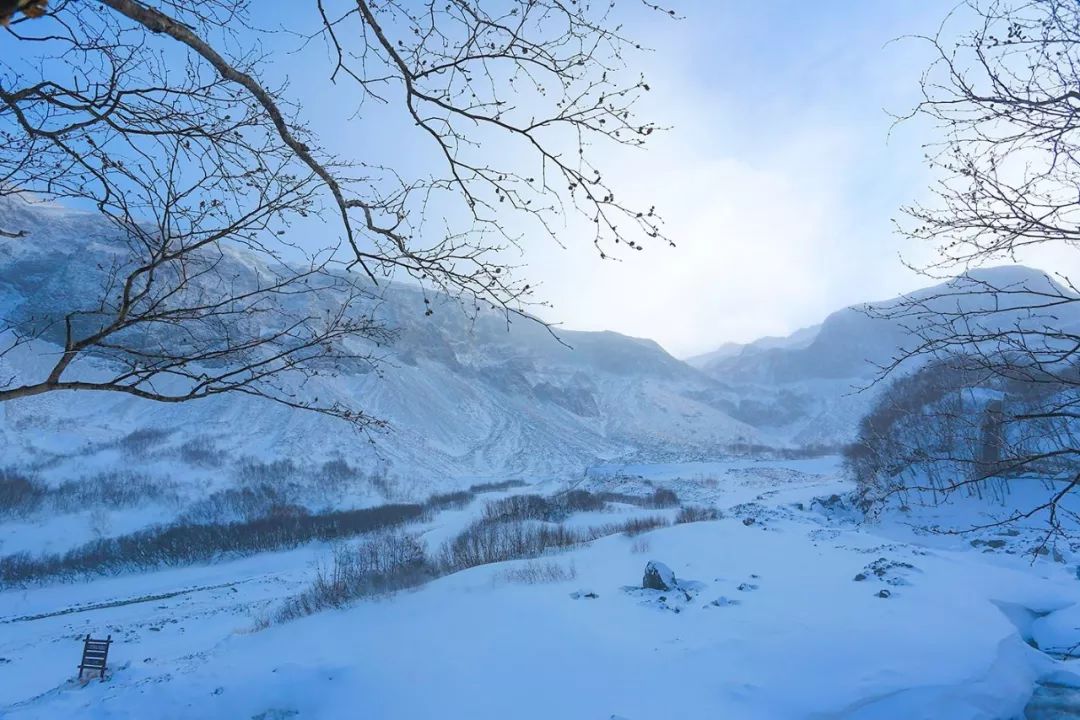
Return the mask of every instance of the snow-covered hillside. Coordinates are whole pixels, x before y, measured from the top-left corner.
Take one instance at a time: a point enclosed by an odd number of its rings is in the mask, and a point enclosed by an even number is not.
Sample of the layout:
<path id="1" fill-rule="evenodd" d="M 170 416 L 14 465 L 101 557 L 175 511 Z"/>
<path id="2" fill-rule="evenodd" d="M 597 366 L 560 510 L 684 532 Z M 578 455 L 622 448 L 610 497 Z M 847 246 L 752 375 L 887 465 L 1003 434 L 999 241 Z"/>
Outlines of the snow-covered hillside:
<path id="1" fill-rule="evenodd" d="M 353 401 L 391 426 L 370 439 L 329 418 L 256 398 L 223 396 L 170 406 L 105 392 L 49 393 L 0 405 L 0 717 L 333 719 L 338 718 L 648 718 L 1048 720 L 1080 705 L 1078 553 L 1067 541 L 1048 546 L 1042 527 L 990 527 L 969 536 L 926 534 L 917 528 L 993 523 L 1047 488 L 1032 482 L 995 498 L 965 497 L 936 508 L 887 506 L 870 519 L 861 514 L 836 456 L 784 461 L 752 447 L 835 442 L 849 437 L 872 394 L 847 395 L 907 339 L 902 328 L 849 308 L 788 339 L 770 338 L 684 364 L 653 342 L 605 332 L 562 332 L 558 343 L 540 324 L 490 313 L 471 319 L 452 302 L 400 284 L 380 288 L 376 313 L 398 332 L 377 372 L 361 368 L 311 378 L 305 392 Z M 31 236 L 0 241 L 0 302 L 9 316 L 47 318 L 93 296 L 99 267 L 83 263 L 84 252 L 109 253 L 108 229 L 86 214 L 39 205 L 17 209 Z M 360 557 L 381 543 L 404 549 L 400 577 L 367 568 L 356 593 L 339 593 L 339 558 Z M 114 638 L 106 682 L 79 683 L 71 672 L 86 633 Z M 34 377 L 58 347 L 49 333 L 0 359 L 0 377 Z M 650 560 L 667 565 L 677 578 L 666 590 L 641 587 Z M 1042 277 L 1023 269 L 991 272 L 997 281 L 1035 282 Z M 227 259 L 239 277 L 260 270 L 239 253 Z"/>
<path id="2" fill-rule="evenodd" d="M 661 447 L 670 452 L 718 452 L 734 443 L 761 442 L 755 428 L 731 418 L 713 401 L 719 386 L 716 381 L 670 356 L 655 343 L 608 332 L 559 332 L 560 343 L 540 324 L 517 318 L 509 327 L 504 316 L 490 311 L 473 320 L 445 296 L 426 299 L 417 288 L 393 283 L 379 289 L 378 316 L 398 334 L 391 347 L 376 349 L 384 361 L 376 374 L 367 368 L 312 380 L 305 391 L 325 399 L 343 399 L 390 424 L 372 443 L 340 423 L 251 398 L 224 397 L 171 406 L 103 393 L 48 395 L 5 403 L 0 410 L 0 432 L 5 464 L 37 469 L 56 479 L 108 470 L 119 462 L 110 449 L 133 432 L 153 431 L 161 435 L 151 448 L 122 459 L 126 470 L 207 476 L 199 466 L 184 467 L 182 449 L 195 444 L 232 458 L 288 459 L 317 463 L 336 458 L 395 477 L 400 484 L 452 483 L 457 478 L 575 473 L 594 461 Z M 61 318 L 70 309 L 92 306 L 101 294 L 101 263 L 87 263 L 86 258 L 109 257 L 109 227 L 90 214 L 5 197 L 0 212 L 30 235 L 0 241 L 0 307 L 8 316 Z M 0 359 L 0 375 L 34 378 L 58 349 L 45 338 Z M 229 259 L 240 270 L 252 261 L 239 254 Z"/>
<path id="3" fill-rule="evenodd" d="M 985 310 L 989 303 L 999 303 L 1003 310 L 1028 304 L 1037 299 L 1032 292 L 1070 293 L 1052 282 L 1043 272 L 1020 266 L 1005 266 L 971 271 L 967 275 L 911 293 L 907 296 L 845 308 L 829 315 L 820 325 L 797 331 L 787 338 L 768 338 L 736 348 L 728 347 L 687 361 L 724 384 L 733 403 L 728 409 L 732 416 L 756 427 L 760 432 L 801 445 L 836 445 L 851 441 L 859 419 L 868 412 L 880 388 L 873 383 L 881 368 L 914 342 L 903 321 L 880 317 L 885 309 L 897 307 L 898 303 L 926 302 L 925 310 Z M 1062 327 L 1080 326 L 1080 315 L 1074 305 L 1055 309 L 1056 321 Z M 1009 328 L 1019 317 L 1004 311 L 990 320 Z M 1009 295 L 995 297 L 983 292 L 986 286 L 1009 290 Z"/>
<path id="4" fill-rule="evenodd" d="M 722 510 L 721 520 L 676 525 L 629 537 L 618 533 L 545 558 L 476 566 L 411 590 L 261 629 L 256 621 L 304 586 L 329 549 L 317 546 L 200 566 L 84 582 L 0 593 L 0 714 L 8 718 L 332 718 L 358 716 L 386 719 L 442 718 L 568 720 L 672 718 L 982 720 L 1059 719 L 1080 693 L 1080 675 L 1061 656 L 1079 640 L 1074 555 L 1030 558 L 1038 533 L 999 531 L 976 539 L 920 535 L 909 530 L 910 513 L 873 526 L 860 525 L 841 497 L 848 487 L 828 460 L 772 463 L 746 461 L 610 468 L 586 481 L 592 489 L 652 484 Z M 111 670 L 105 682 L 76 683 L 71 671 L 84 634 L 112 634 Z M 417 529 L 431 548 L 456 532 L 495 495 L 440 515 Z M 642 589 L 643 570 L 650 559 L 669 565 L 679 585 L 671 591 Z"/>
<path id="5" fill-rule="evenodd" d="M 384 359 L 377 373 L 362 365 L 337 377 L 312 378 L 306 391 L 326 399 L 341 399 L 389 422 L 389 430 L 369 439 L 332 420 L 245 397 L 218 397 L 180 405 L 163 405 L 124 396 L 87 393 L 53 394 L 6 403 L 0 409 L 0 438 L 4 445 L 4 465 L 28 468 L 56 481 L 122 468 L 152 475 L 183 475 L 188 485 L 221 483 L 222 469 L 185 461 L 192 453 L 266 462 L 281 459 L 316 465 L 335 459 L 392 478 L 395 488 L 423 488 L 493 477 L 574 475 L 593 464 L 618 458 L 687 459 L 725 454 L 734 446 L 832 446 L 849 440 L 876 393 L 859 391 L 907 338 L 898 324 L 868 317 L 860 308 L 847 308 L 787 338 L 766 338 L 681 363 L 652 341 L 606 332 L 559 331 L 559 342 L 538 323 L 487 312 L 473 319 L 446 297 L 425 295 L 411 285 L 391 284 L 378 289 L 377 315 L 398 334 L 391 347 L 373 349 Z M 11 225 L 29 229 L 28 237 L 0 240 L 0 307 L 7 316 L 57 319 L 72 308 L 93 305 L 101 294 L 102 262 L 85 262 L 113 253 L 112 229 L 92 214 L 10 197 L 0 200 L 0 212 Z M 31 378 L 40 375 L 58 337 L 50 330 L 38 341 L 0 359 L 0 375 Z M 1040 273 L 1018 268 L 982 271 L 997 284 L 1046 282 Z M 133 433 L 152 433 L 152 447 L 120 457 L 115 448 Z M 258 271 L 249 257 L 230 256 L 237 275 Z"/>

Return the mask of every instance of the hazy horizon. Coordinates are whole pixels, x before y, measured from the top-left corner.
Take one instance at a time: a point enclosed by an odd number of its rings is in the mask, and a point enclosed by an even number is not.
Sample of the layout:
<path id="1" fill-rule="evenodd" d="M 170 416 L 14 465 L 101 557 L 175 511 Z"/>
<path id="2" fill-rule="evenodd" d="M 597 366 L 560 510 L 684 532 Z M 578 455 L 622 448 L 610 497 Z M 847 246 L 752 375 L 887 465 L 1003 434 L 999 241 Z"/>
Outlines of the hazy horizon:
<path id="1" fill-rule="evenodd" d="M 765 4 L 682 2 L 677 6 L 684 19 L 630 28 L 656 51 L 642 58 L 654 90 L 643 98 L 641 114 L 672 129 L 654 136 L 644 151 L 610 153 L 611 160 L 626 177 L 616 187 L 657 206 L 677 247 L 649 246 L 642 252 L 623 252 L 620 261 L 601 261 L 591 244 L 567 237 L 565 250 L 537 240 L 527 247 L 525 276 L 542 281 L 538 297 L 553 304 L 537 314 L 567 330 L 607 330 L 653 339 L 679 359 L 706 353 L 727 342 L 746 343 L 765 336 L 786 336 L 852 304 L 890 298 L 935 282 L 908 269 L 904 262 L 929 263 L 935 249 L 900 238 L 893 227 L 903 205 L 926 197 L 935 176 L 924 166 L 922 144 L 933 141 L 933 132 L 921 119 L 895 123 L 893 115 L 911 111 L 920 95 L 919 78 L 931 59 L 925 43 L 901 36 L 935 33 L 954 3 L 936 1 L 914 6 L 828 3 L 812 7 L 788 0 Z M 1065 252 L 1040 249 L 1017 260 L 1048 271 L 1076 271 L 1076 262 Z"/>

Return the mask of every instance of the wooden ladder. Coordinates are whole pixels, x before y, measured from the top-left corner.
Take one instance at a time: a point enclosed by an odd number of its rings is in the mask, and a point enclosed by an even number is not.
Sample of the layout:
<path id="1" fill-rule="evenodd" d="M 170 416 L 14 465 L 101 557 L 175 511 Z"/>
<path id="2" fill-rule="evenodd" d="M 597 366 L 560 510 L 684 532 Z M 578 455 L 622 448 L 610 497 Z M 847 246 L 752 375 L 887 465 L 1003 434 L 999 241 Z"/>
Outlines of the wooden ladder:
<path id="1" fill-rule="evenodd" d="M 104 640 L 92 639 L 89 634 L 85 638 L 82 660 L 79 666 L 79 679 L 81 680 L 85 671 L 98 672 L 100 679 L 104 680 L 109 647 L 111 643 L 111 634 Z"/>

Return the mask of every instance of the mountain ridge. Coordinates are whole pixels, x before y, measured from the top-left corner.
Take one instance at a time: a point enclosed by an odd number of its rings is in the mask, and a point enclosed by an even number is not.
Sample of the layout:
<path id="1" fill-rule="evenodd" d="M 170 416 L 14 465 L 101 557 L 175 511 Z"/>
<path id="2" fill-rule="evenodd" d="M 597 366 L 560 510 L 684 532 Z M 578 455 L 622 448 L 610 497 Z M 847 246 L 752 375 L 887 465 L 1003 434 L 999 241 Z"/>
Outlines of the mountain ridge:
<path id="1" fill-rule="evenodd" d="M 389 424 L 390 431 L 367 436 L 344 432 L 337 421 L 247 397 L 223 396 L 170 406 L 132 398 L 80 392 L 11 401 L 0 407 L 0 434 L 11 462 L 47 467 L 56 478 L 110 466 L 106 446 L 143 427 L 171 432 L 160 453 L 177 455 L 187 442 L 207 443 L 234 458 L 300 458 L 314 463 L 337 459 L 397 476 L 403 483 L 514 476 L 548 476 L 580 472 L 589 465 L 622 457 L 723 455 L 736 446 L 835 446 L 848 441 L 875 392 L 858 390 L 873 378 L 873 360 L 896 350 L 905 332 L 852 306 L 830 314 L 820 323 L 783 338 L 766 338 L 688 362 L 673 357 L 654 341 L 609 331 L 557 330 L 560 343 L 542 323 L 485 310 L 469 317 L 455 300 L 400 283 L 385 283 L 370 306 L 397 336 L 378 352 L 384 360 L 376 370 L 358 366 L 341 375 L 315 377 L 306 391 L 354 405 Z M 92 296 L 100 279 L 85 257 L 115 251 L 114 229 L 91 213 L 9 199 L 0 204 L 0 215 L 29 229 L 27 238 L 0 240 L 0 307 L 8 315 L 50 316 Z M 0 373 L 21 379 L 41 374 L 41 359 L 59 351 L 46 337 L 0 359 Z M 1028 268 L 989 269 L 976 277 L 1030 280 L 1042 274 Z M 259 274 L 259 266 L 241 254 L 229 258 L 238 276 Z M 196 467 L 184 471 L 216 483 Z M 74 443 L 73 426 L 81 429 L 82 444 Z"/>

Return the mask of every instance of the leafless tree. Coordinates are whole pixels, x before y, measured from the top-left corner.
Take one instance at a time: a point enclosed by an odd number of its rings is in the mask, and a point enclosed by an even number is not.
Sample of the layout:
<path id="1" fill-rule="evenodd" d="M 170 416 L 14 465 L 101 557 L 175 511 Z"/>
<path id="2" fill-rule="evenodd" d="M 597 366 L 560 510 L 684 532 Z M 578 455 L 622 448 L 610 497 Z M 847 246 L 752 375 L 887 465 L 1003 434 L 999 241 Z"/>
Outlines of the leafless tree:
<path id="1" fill-rule="evenodd" d="M 858 453 L 880 453 L 892 443 L 894 471 L 863 473 L 865 478 L 894 478 L 879 485 L 889 492 L 926 491 L 939 500 L 957 492 L 982 492 L 1005 477 L 1046 483 L 1039 500 L 989 524 L 1007 524 L 1034 519 L 1047 521 L 1051 538 L 1079 526 L 1073 494 L 1080 482 L 1080 293 L 1064 273 L 1041 276 L 996 271 L 963 275 L 937 292 L 910 296 L 876 313 L 906 326 L 912 341 L 882 372 L 888 378 L 916 366 L 928 366 L 885 397 L 875 417 L 865 421 Z M 900 230 L 909 237 L 936 244 L 939 260 L 922 270 L 934 278 L 993 262 L 1014 261 L 1027 247 L 1052 245 L 1075 251 L 1080 235 L 1080 7 L 1069 0 L 971 0 L 955 9 L 936 36 L 925 38 L 937 57 L 922 79 L 923 98 L 912 115 L 931 122 L 941 140 L 927 147 L 927 160 L 939 175 L 931 200 L 908 208 Z"/>
<path id="2" fill-rule="evenodd" d="M 360 409 L 318 402 L 303 391 L 305 379 L 351 362 L 374 363 L 378 346 L 390 337 L 372 315 L 374 288 L 397 276 L 453 296 L 471 313 L 487 307 L 527 318 L 533 291 L 503 252 L 538 232 L 560 242 L 567 214 L 583 218 L 601 255 L 665 238 L 655 210 L 624 205 L 595 161 L 598 143 L 640 146 L 656 127 L 635 117 L 631 106 L 650 86 L 627 68 L 626 55 L 641 49 L 616 22 L 614 3 L 554 0 L 321 0 L 289 9 L 290 27 L 272 27 L 281 4 L 254 0 L 53 0 L 0 5 L 0 201 L 0 241 L 16 249 L 32 247 L 43 232 L 18 205 L 56 201 L 91 210 L 110 223 L 111 231 L 65 260 L 98 280 L 91 298 L 84 287 L 51 313 L 7 318 L 0 327 L 0 355 L 53 338 L 63 347 L 39 378 L 0 378 L 0 401 L 60 390 L 104 390 L 175 402 L 236 390 L 364 424 L 374 421 Z M 283 54 L 325 49 L 327 92 L 355 104 L 358 121 L 378 112 L 405 119 L 400 140 L 426 151 L 424 169 L 384 166 L 363 157 L 341 157 L 313 132 L 285 83 L 267 79 L 282 74 Z M 324 218 L 332 229 L 323 243 L 290 243 L 289 227 L 307 217 Z M 643 1 L 646 12 L 675 15 Z"/>

